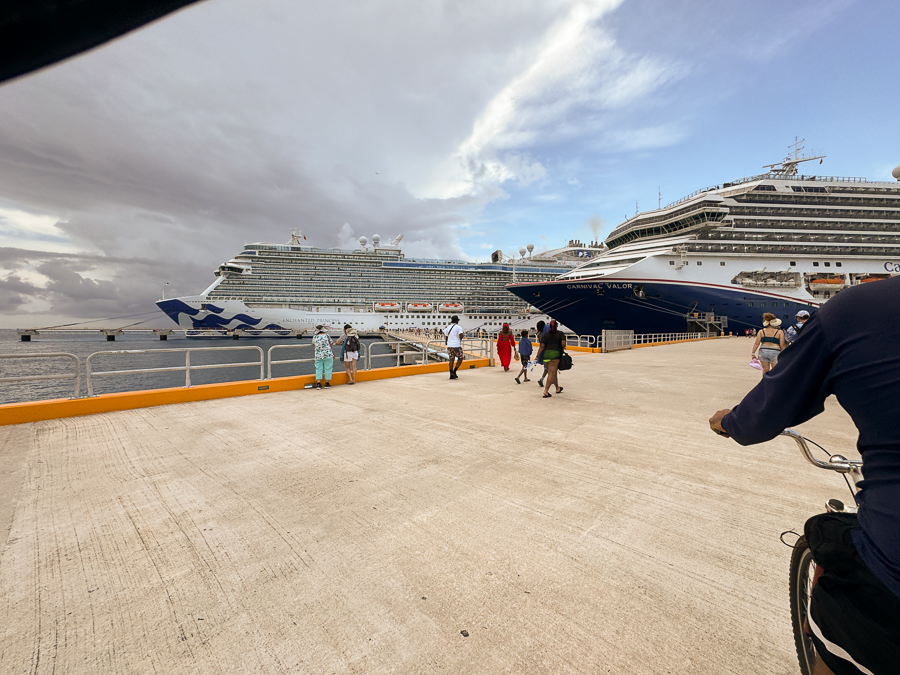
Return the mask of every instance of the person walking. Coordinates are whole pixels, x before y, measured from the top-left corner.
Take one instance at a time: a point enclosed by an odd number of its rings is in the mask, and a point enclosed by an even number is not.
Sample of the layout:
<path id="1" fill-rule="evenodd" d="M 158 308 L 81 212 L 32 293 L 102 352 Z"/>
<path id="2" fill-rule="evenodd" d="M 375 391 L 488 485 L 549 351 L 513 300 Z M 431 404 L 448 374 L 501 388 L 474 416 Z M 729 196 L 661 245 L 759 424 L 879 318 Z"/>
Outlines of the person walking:
<path id="1" fill-rule="evenodd" d="M 332 349 L 333 342 L 327 334 L 323 325 L 318 325 L 312 340 L 314 347 L 315 369 L 315 378 L 317 381 L 316 389 L 331 388 L 330 381 L 332 376 L 334 355 Z"/>
<path id="2" fill-rule="evenodd" d="M 358 333 L 349 323 L 344 326 L 344 335 L 341 339 L 342 348 L 340 357 L 343 362 L 348 379 L 347 384 L 356 384 L 357 365 L 360 349 L 360 341 Z"/>
<path id="3" fill-rule="evenodd" d="M 505 371 L 509 371 L 510 362 L 512 358 L 513 350 L 516 346 L 516 341 L 514 335 L 510 329 L 508 323 L 503 323 L 502 329 L 497 338 L 497 350 L 498 356 Z"/>
<path id="4" fill-rule="evenodd" d="M 456 315 L 451 316 L 451 322 L 444 330 L 445 340 L 447 347 L 450 375 L 449 379 L 458 379 L 457 371 L 464 357 L 461 345 L 462 330 L 458 323 L 460 318 Z"/>
<path id="5" fill-rule="evenodd" d="M 555 393 L 559 394 L 563 392 L 563 388 L 558 384 L 558 369 L 560 361 L 560 357 L 565 349 L 566 345 L 565 335 L 559 330 L 557 321 L 551 319 L 547 332 L 542 335 L 538 353 L 536 359 L 546 364 L 547 368 L 546 382 L 544 386 L 543 398 L 551 397 L 549 391 L 550 385 L 555 385 L 556 389 Z"/>
<path id="6" fill-rule="evenodd" d="M 806 310 L 801 310 L 796 313 L 795 317 L 797 321 L 794 325 L 790 326 L 785 333 L 785 339 L 789 344 L 793 344 L 798 338 L 805 324 L 810 317 L 810 313 Z"/>
<path id="7" fill-rule="evenodd" d="M 518 345 L 518 351 L 520 359 L 521 369 L 515 379 L 516 383 L 521 384 L 520 379 L 524 374 L 524 381 L 529 383 L 530 379 L 527 377 L 528 371 L 528 365 L 533 351 L 533 347 L 530 341 L 528 329 L 522 329 Z"/>
<path id="8" fill-rule="evenodd" d="M 750 356 L 756 356 L 760 363 L 764 373 L 769 371 L 776 365 L 781 351 L 787 347 L 783 330 L 780 328 L 781 322 L 774 314 L 766 312 L 763 316 L 763 328 L 758 332 Z"/>
<path id="9" fill-rule="evenodd" d="M 539 320 L 536 325 L 537 336 L 539 344 L 542 341 L 543 337 L 549 330 L 549 325 L 542 320 Z M 538 362 L 543 368 L 542 374 L 538 381 L 539 386 L 543 388 L 545 378 L 547 377 L 548 371 L 547 365 L 542 362 Z"/>

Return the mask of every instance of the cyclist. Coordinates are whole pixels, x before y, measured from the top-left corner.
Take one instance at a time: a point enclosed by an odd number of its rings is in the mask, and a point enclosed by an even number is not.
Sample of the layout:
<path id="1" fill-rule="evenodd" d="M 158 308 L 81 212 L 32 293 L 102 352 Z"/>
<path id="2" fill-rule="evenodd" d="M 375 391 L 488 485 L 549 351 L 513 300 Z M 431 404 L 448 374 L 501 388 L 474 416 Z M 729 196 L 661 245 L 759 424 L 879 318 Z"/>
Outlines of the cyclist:
<path id="1" fill-rule="evenodd" d="M 863 460 L 863 480 L 859 485 L 859 516 L 840 513 L 818 515 L 806 522 L 805 533 L 816 562 L 825 569 L 812 592 L 809 621 L 812 638 L 822 661 L 837 675 L 867 673 L 876 675 L 900 673 L 900 276 L 847 289 L 828 302 L 804 324 L 803 338 L 782 354 L 778 368 L 768 372 L 734 409 L 718 411 L 709 421 L 712 430 L 728 435 L 744 446 L 772 440 L 783 429 L 800 424 L 823 412 L 825 399 L 833 393 L 860 431 L 857 446 Z"/>

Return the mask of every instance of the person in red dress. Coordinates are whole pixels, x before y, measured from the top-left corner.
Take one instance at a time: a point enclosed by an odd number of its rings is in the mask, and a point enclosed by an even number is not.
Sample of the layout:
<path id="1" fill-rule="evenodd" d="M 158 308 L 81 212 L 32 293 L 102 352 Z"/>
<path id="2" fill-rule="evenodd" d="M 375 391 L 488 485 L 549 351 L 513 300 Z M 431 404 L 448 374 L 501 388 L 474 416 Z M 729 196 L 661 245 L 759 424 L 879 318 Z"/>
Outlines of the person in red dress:
<path id="1" fill-rule="evenodd" d="M 516 344 L 515 337 L 508 324 L 504 323 L 497 340 L 497 352 L 502 365 L 505 371 L 509 371 L 509 367 Z"/>

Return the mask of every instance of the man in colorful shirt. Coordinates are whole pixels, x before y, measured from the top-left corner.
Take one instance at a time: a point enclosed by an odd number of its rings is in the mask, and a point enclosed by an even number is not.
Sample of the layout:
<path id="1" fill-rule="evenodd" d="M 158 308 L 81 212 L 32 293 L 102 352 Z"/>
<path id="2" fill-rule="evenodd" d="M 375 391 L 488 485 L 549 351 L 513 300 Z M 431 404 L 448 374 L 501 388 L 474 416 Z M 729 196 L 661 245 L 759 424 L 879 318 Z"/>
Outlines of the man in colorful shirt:
<path id="1" fill-rule="evenodd" d="M 333 361 L 334 357 L 332 349 L 333 342 L 327 334 L 323 325 L 317 325 L 316 332 L 312 340 L 314 347 L 316 389 L 329 388 L 333 369 Z"/>

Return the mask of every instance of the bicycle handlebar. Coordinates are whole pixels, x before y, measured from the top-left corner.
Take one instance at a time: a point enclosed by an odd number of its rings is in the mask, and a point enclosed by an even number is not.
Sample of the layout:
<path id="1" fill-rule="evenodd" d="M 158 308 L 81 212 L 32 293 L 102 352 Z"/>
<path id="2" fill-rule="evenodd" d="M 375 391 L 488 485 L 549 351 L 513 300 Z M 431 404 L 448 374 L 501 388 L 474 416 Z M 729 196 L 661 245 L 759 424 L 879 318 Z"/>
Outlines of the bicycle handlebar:
<path id="1" fill-rule="evenodd" d="M 864 462 L 854 460 L 849 460 L 839 455 L 834 455 L 830 457 L 828 461 L 823 461 L 814 457 L 807 443 L 805 438 L 798 433 L 790 429 L 786 429 L 778 435 L 791 437 L 795 441 L 800 448 L 803 455 L 810 463 L 817 467 L 834 471 L 844 474 L 852 474 L 861 477 L 861 470 Z"/>

